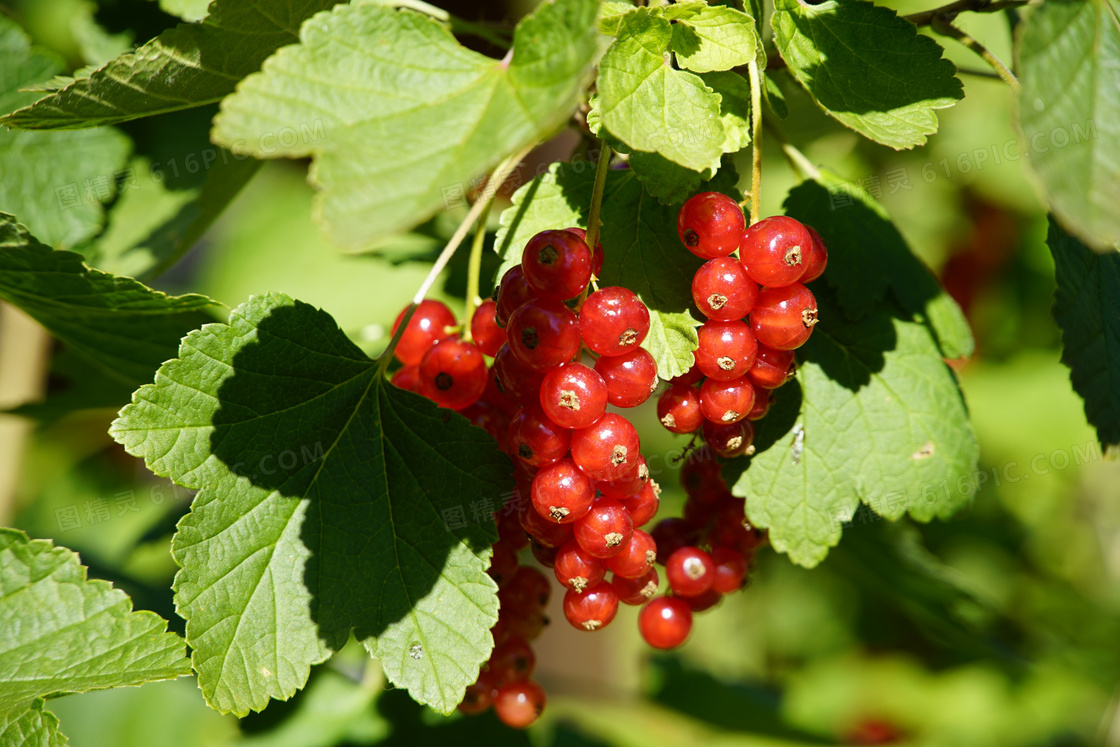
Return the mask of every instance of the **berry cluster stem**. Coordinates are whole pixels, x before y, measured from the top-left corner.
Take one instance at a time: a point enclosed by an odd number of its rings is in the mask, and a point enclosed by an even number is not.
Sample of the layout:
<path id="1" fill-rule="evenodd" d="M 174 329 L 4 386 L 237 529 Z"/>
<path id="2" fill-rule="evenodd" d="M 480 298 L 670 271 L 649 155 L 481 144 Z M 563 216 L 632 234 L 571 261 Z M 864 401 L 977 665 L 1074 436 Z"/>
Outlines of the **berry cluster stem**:
<path id="1" fill-rule="evenodd" d="M 472 206 L 437 259 L 428 275 L 419 287 L 389 344 L 378 360 L 378 374 L 383 375 L 391 360 L 394 352 L 418 305 L 424 298 L 482 212 L 487 209 L 498 189 L 517 165 L 525 158 L 535 145 L 533 143 L 501 162 L 491 175 L 480 197 Z"/>
<path id="2" fill-rule="evenodd" d="M 466 296 L 466 302 L 463 323 L 464 328 L 463 339 L 471 342 L 471 321 L 478 306 L 482 302 L 479 293 L 483 250 L 489 217 L 493 202 L 493 196 L 486 203 L 478 219 L 472 244 L 469 260 Z"/>
<path id="3" fill-rule="evenodd" d="M 752 174 L 750 200 L 750 225 L 758 222 L 760 215 L 761 196 L 762 138 L 762 78 L 757 61 L 753 59 L 748 63 L 751 91 L 752 143 Z"/>
<path id="4" fill-rule="evenodd" d="M 600 238 L 602 200 L 605 190 L 605 184 L 612 156 L 612 150 L 606 142 L 599 140 L 599 157 L 597 163 L 586 236 L 586 242 L 589 248 L 593 251 Z M 588 294 L 589 289 L 585 288 L 579 299 L 577 309 L 581 306 Z"/>
<path id="5" fill-rule="evenodd" d="M 993 53 L 977 40 L 953 24 L 950 17 L 939 15 L 932 18 L 930 26 L 936 33 L 953 38 L 978 55 L 993 68 L 996 73 L 1014 92 L 1018 93 L 1021 89 L 1020 83 L 1008 67 Z"/>

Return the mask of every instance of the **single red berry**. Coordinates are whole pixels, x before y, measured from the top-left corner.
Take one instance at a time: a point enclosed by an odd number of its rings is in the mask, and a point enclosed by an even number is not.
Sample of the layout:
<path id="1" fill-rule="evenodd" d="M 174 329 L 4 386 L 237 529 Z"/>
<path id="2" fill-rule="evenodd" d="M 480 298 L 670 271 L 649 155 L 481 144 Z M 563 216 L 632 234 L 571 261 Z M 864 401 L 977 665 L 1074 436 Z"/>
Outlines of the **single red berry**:
<path id="1" fill-rule="evenodd" d="M 566 363 L 550 370 L 546 373 L 539 392 L 540 404 L 552 421 L 564 428 L 573 429 L 589 426 L 601 417 L 605 411 L 608 398 L 608 387 L 602 376 L 595 370 L 580 363 Z"/>
<path id="2" fill-rule="evenodd" d="M 463 699 L 457 708 L 462 712 L 468 715 L 474 715 L 482 713 L 490 708 L 498 691 L 497 678 L 485 669 L 480 672 L 477 681 L 467 687 Z"/>
<path id="3" fill-rule="evenodd" d="M 534 540 L 530 544 L 533 557 L 542 567 L 551 568 L 554 566 L 556 556 L 558 552 L 558 548 L 545 546 Z"/>
<path id="4" fill-rule="evenodd" d="M 394 385 L 402 389 L 416 393 L 420 393 L 420 378 L 418 365 L 406 365 L 396 371 L 392 376 L 390 381 Z"/>
<path id="5" fill-rule="evenodd" d="M 517 358 L 530 367 L 540 371 L 545 371 L 572 360 L 580 350 L 579 318 L 561 302 L 537 300 L 523 304 L 511 315 L 508 326 L 508 344 Z"/>
<path id="6" fill-rule="evenodd" d="M 630 579 L 614 576 L 611 581 L 619 597 L 620 602 L 634 606 L 642 606 L 656 595 L 659 584 L 659 578 L 656 568 L 651 567 L 644 575 L 636 579 Z"/>
<path id="7" fill-rule="evenodd" d="M 692 433 L 700 427 L 703 421 L 703 417 L 700 407 L 700 396 L 698 388 L 684 384 L 674 384 L 659 396 L 657 411 L 660 422 L 668 430 L 674 433 L 683 434 Z"/>
<path id="8" fill-rule="evenodd" d="M 539 298 L 560 301 L 576 297 L 588 286 L 592 273 L 592 262 L 591 251 L 583 239 L 566 230 L 545 230 L 530 238 L 523 252 L 521 265 L 527 282 Z"/>
<path id="9" fill-rule="evenodd" d="M 726 488 L 721 472 L 720 464 L 712 457 L 711 453 L 697 450 L 690 453 L 682 462 L 680 472 L 680 481 L 686 492 L 690 496 L 717 494 Z"/>
<path id="10" fill-rule="evenodd" d="M 546 696 L 541 686 L 530 679 L 511 683 L 501 688 L 494 697 L 493 708 L 502 722 L 512 728 L 525 729 L 538 719 L 546 706 Z"/>
<path id="11" fill-rule="evenodd" d="M 706 421 L 702 429 L 702 434 L 706 443 L 717 455 L 728 459 L 753 453 L 754 426 L 749 420 L 741 420 L 733 423 L 719 424 Z"/>
<path id="12" fill-rule="evenodd" d="M 498 645 L 510 637 L 509 619 L 508 615 L 503 617 L 499 612 L 499 617 L 496 623 L 490 628 L 495 645 Z"/>
<path id="13" fill-rule="evenodd" d="M 399 341 L 393 354 L 405 365 L 418 365 L 428 350 L 434 343 L 449 336 L 448 328 L 453 328 L 458 324 L 454 314 L 446 304 L 433 300 L 425 300 L 420 302 Z M 395 335 L 408 310 L 407 306 L 398 315 L 393 326 L 391 334 Z"/>
<path id="14" fill-rule="evenodd" d="M 588 513 L 595 498 L 595 491 L 590 480 L 571 459 L 565 458 L 541 468 L 533 480 L 531 490 L 533 506 L 542 517 L 560 524 L 572 524 Z"/>
<path id="15" fill-rule="evenodd" d="M 483 355 L 474 344 L 457 338 L 446 338 L 435 343 L 424 356 L 419 366 L 421 393 L 441 406 L 456 410 L 460 410 L 476 402 L 481 396 L 486 387 L 488 373 Z"/>
<path id="16" fill-rule="evenodd" d="M 509 636 L 501 643 L 495 646 L 488 662 L 488 670 L 502 686 L 510 683 L 524 680 L 529 678 L 534 670 L 536 661 L 534 652 L 528 642 L 517 636 Z"/>
<path id="17" fill-rule="evenodd" d="M 740 257 L 747 272 L 754 281 L 765 287 L 779 287 L 798 282 L 805 269 L 805 256 L 811 248 L 812 239 L 804 225 L 789 216 L 774 216 L 759 221 L 746 230 L 739 245 Z"/>
<path id="18" fill-rule="evenodd" d="M 606 581 L 601 581 L 582 592 L 570 590 L 564 595 L 563 608 L 567 620 L 578 629 L 590 632 L 604 628 L 613 620 L 617 612 L 619 600 L 618 596 L 612 585 Z"/>
<path id="19" fill-rule="evenodd" d="M 617 576 L 625 578 L 638 578 L 643 576 L 652 568 L 656 558 L 656 544 L 651 535 L 639 529 L 634 529 L 630 540 L 624 545 L 622 551 L 607 560 L 607 568 Z"/>
<path id="20" fill-rule="evenodd" d="M 682 513 L 682 518 L 691 526 L 702 532 L 707 528 L 713 517 L 716 511 L 716 507 L 710 504 L 698 501 L 690 497 L 685 503 Z"/>
<path id="21" fill-rule="evenodd" d="M 506 412 L 486 401 L 484 392 L 483 397 L 459 412 L 474 426 L 485 430 L 498 444 L 501 450 L 506 451 L 509 425 L 511 418 Z"/>
<path id="22" fill-rule="evenodd" d="M 679 376 L 670 379 L 670 385 L 676 385 L 680 384 L 685 385 L 690 385 L 698 383 L 704 378 L 703 372 L 693 364 L 686 372 Z"/>
<path id="23" fill-rule="evenodd" d="M 658 380 L 656 363 L 652 355 L 643 348 L 637 348 L 629 352 L 616 356 L 601 356 L 595 364 L 595 371 L 599 373 L 605 383 L 609 403 L 617 407 L 628 408 L 635 407 L 647 401 L 657 386 Z"/>
<path id="24" fill-rule="evenodd" d="M 517 358 L 507 343 L 502 346 L 495 357 L 491 371 L 491 377 L 499 391 L 522 405 L 539 403 L 539 390 L 545 373 L 533 369 Z"/>
<path id="25" fill-rule="evenodd" d="M 502 327 L 507 327 L 510 316 L 518 308 L 536 297 L 524 276 L 521 266 L 517 265 L 507 270 L 500 282 L 496 291 L 495 322 Z"/>
<path id="26" fill-rule="evenodd" d="M 744 376 L 730 381 L 721 381 L 713 379 L 706 380 L 701 387 L 700 392 L 701 412 L 707 420 L 717 423 L 733 423 L 744 419 L 753 406 L 755 395 L 755 390 L 748 377 Z"/>
<path id="27" fill-rule="evenodd" d="M 610 356 L 620 355 L 639 347 L 648 333 L 650 326 L 650 316 L 647 308 L 633 291 L 620 287 L 605 287 L 589 295 L 580 309 L 580 330 L 586 346 L 599 355 Z"/>
<path id="28" fill-rule="evenodd" d="M 606 570 L 606 566 L 603 560 L 592 556 L 582 549 L 574 539 L 568 541 L 558 549 L 553 568 L 557 579 L 565 587 L 578 593 L 583 591 L 603 580 Z"/>
<path id="29" fill-rule="evenodd" d="M 557 548 L 573 537 L 572 524 L 559 524 L 543 517 L 531 503 L 519 512 L 519 518 L 522 526 L 529 535 L 537 542 L 547 547 Z"/>
<path id="30" fill-rule="evenodd" d="M 595 486 L 604 496 L 618 499 L 622 499 L 637 494 L 650 480 L 650 472 L 644 457 L 639 456 L 637 463 L 622 476 L 614 480 L 602 481 L 596 481 Z"/>
<path id="31" fill-rule="evenodd" d="M 625 417 L 614 413 L 606 413 L 592 425 L 575 430 L 572 437 L 571 452 L 572 459 L 587 475 L 598 481 L 607 481 L 621 478 L 636 465 L 640 456 L 640 442 L 636 429 Z"/>
<path id="32" fill-rule="evenodd" d="M 639 631 L 648 644 L 654 648 L 664 650 L 675 648 L 685 642 L 691 630 L 692 624 L 692 611 L 686 601 L 678 597 L 657 597 L 644 606 L 639 614 Z"/>
<path id="33" fill-rule="evenodd" d="M 825 244 L 817 231 L 811 227 L 805 226 L 812 239 L 811 247 L 805 260 L 805 268 L 804 273 L 798 282 L 805 284 L 819 278 L 826 268 L 827 264 L 827 249 Z"/>
<path id="34" fill-rule="evenodd" d="M 751 327 L 758 342 L 779 350 L 792 350 L 801 346 L 809 337 L 818 320 L 817 303 L 812 293 L 803 285 L 797 283 L 784 287 L 762 289 L 755 307 L 751 314 Z"/>
<path id="35" fill-rule="evenodd" d="M 496 520 L 500 541 L 512 547 L 515 551 L 523 549 L 529 545 L 529 539 L 525 530 L 521 525 L 517 511 L 507 506 L 498 512 Z"/>
<path id="36" fill-rule="evenodd" d="M 519 411 L 510 421 L 507 440 L 510 455 L 515 459 L 533 467 L 542 467 L 556 462 L 563 458 L 569 451 L 571 439 L 571 431 L 558 425 L 547 416 L 539 405 L 530 404 Z"/>
<path id="37" fill-rule="evenodd" d="M 494 357 L 505 342 L 507 337 L 505 329 L 498 325 L 496 319 L 496 302 L 490 298 L 482 302 L 476 309 L 472 317 L 470 325 L 472 339 L 482 352 L 487 356 Z"/>
<path id="38" fill-rule="evenodd" d="M 742 587 L 746 570 L 746 565 L 742 555 L 737 551 L 731 548 L 722 546 L 713 548 L 711 555 L 712 560 L 715 565 L 715 573 L 712 586 L 713 590 L 721 594 L 727 594 L 738 590 Z"/>
<path id="39" fill-rule="evenodd" d="M 551 593 L 551 588 L 547 577 L 539 570 L 531 566 L 520 566 L 509 581 L 499 591 L 499 599 L 502 610 L 509 612 L 514 617 L 520 614 L 543 610 L 547 606 Z"/>
<path id="40" fill-rule="evenodd" d="M 749 313 L 755 302 L 759 290 L 756 282 L 750 278 L 740 261 L 732 257 L 720 257 L 709 261 L 696 271 L 692 281 L 692 296 L 698 308 L 707 318 L 719 321 L 729 321 L 741 319 Z"/>
<path id="41" fill-rule="evenodd" d="M 599 277 L 601 274 L 605 256 L 601 241 L 597 239 L 595 247 L 592 248 L 592 271 L 595 277 Z M 574 234 L 586 243 L 586 230 L 578 227 L 564 229 Z"/>
<path id="42" fill-rule="evenodd" d="M 706 192 L 695 195 L 685 202 L 678 214 L 678 234 L 687 249 L 699 258 L 710 259 L 729 255 L 739 248 L 739 242 L 746 225 L 743 211 L 734 199 L 716 192 Z"/>
<path id="43" fill-rule="evenodd" d="M 713 589 L 709 590 L 699 595 L 688 597 L 680 597 L 686 602 L 693 613 L 705 611 L 714 607 L 721 601 L 722 595 Z"/>
<path id="44" fill-rule="evenodd" d="M 520 613 L 509 616 L 509 635 L 518 636 L 527 641 L 532 641 L 539 637 L 546 627 L 550 624 L 550 620 L 543 610 L 537 610 L 532 612 Z"/>
<path id="45" fill-rule="evenodd" d="M 594 557 L 607 559 L 621 552 L 634 532 L 632 519 L 620 501 L 602 497 L 596 499 L 589 512 L 574 524 L 574 538 L 586 552 Z"/>
<path id="46" fill-rule="evenodd" d="M 724 380 L 736 379 L 746 374 L 753 364 L 757 353 L 757 343 L 750 327 L 743 321 L 715 321 L 709 320 L 699 328 L 699 347 L 694 353 L 697 367 L 709 378 Z"/>
<path id="47" fill-rule="evenodd" d="M 491 561 L 488 573 L 499 586 L 503 586 L 515 576 L 519 567 L 519 562 L 516 550 L 510 544 L 500 541 L 493 545 Z"/>
<path id="48" fill-rule="evenodd" d="M 667 580 L 674 593 L 681 596 L 696 596 L 705 592 L 712 587 L 715 573 L 715 567 L 709 554 L 694 546 L 687 546 L 674 551 L 669 557 L 665 565 Z"/>
<path id="49" fill-rule="evenodd" d="M 776 350 L 760 343 L 754 364 L 748 374 L 754 386 L 766 389 L 774 389 L 780 387 L 790 379 L 795 371 L 795 357 L 793 351 L 787 350 Z"/>
<path id="50" fill-rule="evenodd" d="M 650 533 L 657 545 L 657 563 L 665 565 L 669 557 L 677 550 L 698 540 L 698 534 L 694 527 L 680 517 L 671 517 L 660 520 L 653 528 Z"/>
<path id="51" fill-rule="evenodd" d="M 765 389 L 758 389 L 756 392 L 756 397 L 754 405 L 746 418 L 751 421 L 756 421 L 767 415 L 773 400 L 773 394 L 771 390 Z"/>
<path id="52" fill-rule="evenodd" d="M 619 499 L 630 514 L 635 528 L 643 526 L 655 516 L 659 506 L 660 487 L 656 481 L 648 480 L 639 491 L 630 496 Z"/>

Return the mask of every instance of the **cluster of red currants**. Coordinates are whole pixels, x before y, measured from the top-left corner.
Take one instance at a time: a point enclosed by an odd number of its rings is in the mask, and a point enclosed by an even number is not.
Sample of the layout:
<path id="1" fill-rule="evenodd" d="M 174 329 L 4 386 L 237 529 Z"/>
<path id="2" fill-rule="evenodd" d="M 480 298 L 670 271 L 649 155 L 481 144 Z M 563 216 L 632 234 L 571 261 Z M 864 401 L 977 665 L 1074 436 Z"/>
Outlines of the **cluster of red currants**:
<path id="1" fill-rule="evenodd" d="M 764 416 L 771 405 L 772 393 L 792 376 L 795 367 L 794 350 L 806 342 L 818 320 L 817 301 L 805 284 L 821 276 L 827 263 L 827 250 L 817 231 L 788 216 L 772 216 L 747 227 L 743 211 L 732 197 L 710 191 L 691 197 L 678 213 L 678 234 L 690 252 L 708 261 L 697 270 L 692 281 L 693 301 L 706 318 L 699 330 L 699 343 L 691 370 L 676 378 L 658 400 L 658 415 L 665 428 L 680 435 L 698 431 L 714 453 L 727 458 L 753 453 L 754 430 L 752 422 Z"/>

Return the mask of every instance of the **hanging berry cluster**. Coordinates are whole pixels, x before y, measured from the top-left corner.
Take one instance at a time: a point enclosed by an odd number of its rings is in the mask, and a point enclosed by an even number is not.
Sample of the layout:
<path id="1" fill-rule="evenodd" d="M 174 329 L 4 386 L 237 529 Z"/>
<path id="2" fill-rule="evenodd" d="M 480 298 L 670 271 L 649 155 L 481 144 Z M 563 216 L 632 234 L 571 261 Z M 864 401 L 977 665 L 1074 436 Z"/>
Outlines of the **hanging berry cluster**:
<path id="1" fill-rule="evenodd" d="M 788 216 L 772 216 L 747 227 L 742 210 L 731 197 L 710 191 L 691 197 L 678 213 L 678 234 L 691 253 L 708 261 L 698 269 L 692 280 L 693 301 L 706 318 L 699 330 L 699 343 L 691 370 L 673 380 L 658 402 L 658 415 L 665 428 L 680 435 L 699 431 L 712 451 L 727 458 L 753 453 L 753 423 L 769 411 L 773 390 L 784 384 L 795 371 L 794 351 L 808 339 L 817 321 L 817 303 L 805 284 L 821 276 L 827 263 L 827 250 L 817 231 Z"/>
<path id="2" fill-rule="evenodd" d="M 642 607 L 637 626 L 648 644 L 661 650 L 680 646 L 690 634 L 693 612 L 707 609 L 742 586 L 755 550 L 766 538 L 746 523 L 743 499 L 734 497 L 720 478 L 720 465 L 710 454 L 731 457 L 746 453 L 754 436 L 750 422 L 767 411 L 770 390 L 784 383 L 793 370 L 793 350 L 806 340 L 816 320 L 816 303 L 804 284 L 824 271 L 825 249 L 814 231 L 787 217 L 769 218 L 747 229 L 739 204 L 724 195 L 706 192 L 689 200 L 680 212 L 678 229 L 687 249 L 709 261 L 694 275 L 693 298 L 706 317 L 692 370 L 674 380 L 657 405 L 662 424 L 676 433 L 701 432 L 711 451 L 690 447 L 680 475 L 689 498 L 683 518 L 662 519 L 650 533 L 642 530 L 658 511 L 660 490 L 641 455 L 639 435 L 627 418 L 606 408 L 633 408 L 649 400 L 658 383 L 655 359 L 641 346 L 650 328 L 650 311 L 630 289 L 594 286 L 603 262 L 602 246 L 589 247 L 583 229 L 546 230 L 534 236 L 525 247 L 520 265 L 505 272 L 493 299 L 479 305 L 462 337 L 453 312 L 439 301 L 420 303 L 394 351 L 403 364 L 391 382 L 459 412 L 490 434 L 513 460 L 517 494 L 529 499 L 508 504 L 497 516 L 499 534 L 489 572 L 499 586 L 500 618 L 492 630 L 496 648 L 459 708 L 470 715 L 493 708 L 507 725 L 522 728 L 534 722 L 545 706 L 545 692 L 531 677 L 536 660 L 530 643 L 544 630 L 551 583 L 540 569 L 519 563 L 518 552 L 531 546 L 533 557 L 564 587 L 563 612 L 571 626 L 593 632 L 610 625 L 621 603 Z M 657 597 L 660 579 L 655 563 L 664 566 L 669 593 Z"/>

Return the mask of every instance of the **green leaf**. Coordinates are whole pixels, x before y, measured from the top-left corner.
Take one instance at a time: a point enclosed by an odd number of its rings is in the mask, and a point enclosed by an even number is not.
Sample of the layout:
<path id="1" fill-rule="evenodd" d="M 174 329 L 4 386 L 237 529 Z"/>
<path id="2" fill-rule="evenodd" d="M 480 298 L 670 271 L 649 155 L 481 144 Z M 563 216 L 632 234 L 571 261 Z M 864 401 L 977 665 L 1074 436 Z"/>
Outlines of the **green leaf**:
<path id="1" fill-rule="evenodd" d="M 150 470 L 199 491 L 173 542 L 173 555 L 181 567 L 175 583 L 177 609 L 184 618 L 201 689 L 213 708 L 242 715 L 263 708 L 270 698 L 287 699 L 307 681 L 309 668 L 343 646 L 352 632 L 381 663 L 390 681 L 444 714 L 454 709 L 494 645 L 489 630 L 497 618 L 496 586 L 485 572 L 497 529 L 484 511 L 495 508 L 512 485 L 511 464 L 485 432 L 425 399 L 388 385 L 375 364 L 347 339 L 329 315 L 278 293 L 254 298 L 233 311 L 229 323 L 209 325 L 185 338 L 178 357 L 161 367 L 154 384 L 141 388 L 109 431 L 130 453 L 144 458 Z"/>
<path id="2" fill-rule="evenodd" d="M 673 24 L 671 47 L 680 67 L 698 73 L 729 70 L 735 67 L 748 64 L 754 57 L 761 44 L 754 19 L 746 13 L 726 6 L 709 6 L 700 2 L 697 12 Z"/>
<path id="3" fill-rule="evenodd" d="M 856 321 L 878 309 L 887 293 L 909 313 L 930 323 L 945 358 L 957 358 L 972 355 L 974 344 L 968 323 L 958 305 L 944 292 L 931 272 L 912 252 L 881 206 L 861 188 L 826 174 L 822 178 L 828 186 L 807 182 L 791 191 L 784 205 L 786 212 L 818 230 L 830 248 L 828 269 L 823 278 L 833 288 L 846 317 Z"/>
<path id="4" fill-rule="evenodd" d="M 0 129 L 0 204 L 3 210 L 17 212 L 49 245 L 72 246 L 96 233 L 102 222 L 102 204 L 112 197 L 115 172 L 124 164 L 129 147 L 128 139 L 117 131 L 108 129 L 76 133 L 38 133 L 16 132 Z M 62 68 L 61 60 L 48 53 L 32 48 L 26 35 L 11 21 L 0 15 L 0 112 L 6 113 L 35 99 L 37 95 L 20 90 L 47 80 Z"/>
<path id="5" fill-rule="evenodd" d="M 94 365 L 109 378 L 133 386 L 150 379 L 153 371 L 173 354 L 181 336 L 213 318 L 207 313 L 216 303 L 201 295 L 168 296 L 145 286 L 130 278 L 118 277 L 90 268 L 83 263 L 81 255 L 66 251 L 54 250 L 38 241 L 12 216 L 0 213 L 0 297 L 25 311 L 71 349 Z"/>
<path id="6" fill-rule="evenodd" d="M 43 700 L 33 701 L 32 706 L 24 710 L 16 710 L 0 715 L 0 745 L 18 745 L 22 747 L 63 747 L 68 744 L 67 738 L 59 729 L 59 721 L 51 712 L 43 710 Z"/>
<path id="7" fill-rule="evenodd" d="M 85 2 L 80 5 L 72 17 L 70 23 L 70 29 L 75 41 L 78 45 L 83 59 L 87 65 L 99 66 L 128 51 L 132 47 L 133 36 L 131 31 L 113 34 L 100 25 L 94 16 L 98 6 L 92 2 Z"/>
<path id="8" fill-rule="evenodd" d="M 629 157 L 630 169 L 642 183 L 646 192 L 665 205 L 680 205 L 692 195 L 697 192 L 705 176 L 710 178 L 711 171 L 700 173 L 678 165 L 657 153 L 644 153 L 636 150 Z"/>
<path id="9" fill-rule="evenodd" d="M 841 527 L 864 502 L 877 514 L 893 519 L 907 513 L 921 521 L 948 516 L 970 498 L 974 487 L 960 480 L 973 475 L 979 451 L 954 374 L 943 362 L 944 348 L 957 352 L 972 343 L 967 331 L 943 321 L 948 302 L 936 281 L 899 241 L 893 243 L 884 218 L 862 201 L 834 211 L 823 186 L 807 182 L 792 191 L 785 205 L 787 213 L 818 229 L 831 250 L 828 269 L 812 289 L 819 303 L 820 320 L 808 342 L 798 352 L 798 378 L 778 391 L 769 415 L 757 423 L 756 453 L 748 462 L 737 460 L 728 469 L 735 494 L 746 498 L 750 522 L 769 529 L 772 544 L 799 565 L 815 566 L 840 539 Z M 846 277 L 861 270 L 867 275 L 872 302 L 860 304 L 858 315 L 849 314 L 840 300 Z M 876 267 L 890 267 L 889 283 L 877 276 Z M 875 252 L 853 252 L 860 243 L 877 247 Z"/>
<path id="10" fill-rule="evenodd" d="M 1019 107 L 1019 125 L 1031 148 L 1031 163 L 1051 201 L 1052 210 L 1066 229 L 1097 250 L 1109 250 L 1120 242 L 1120 96 L 1120 7 L 1115 0 L 1056 0 L 1042 4 L 1030 15 L 1016 45 L 1022 89 Z"/>
<path id="11" fill-rule="evenodd" d="M 110 124 L 212 104 L 230 94 L 241 79 L 260 69 L 264 60 L 281 47 L 296 42 L 300 24 L 314 14 L 337 4 L 339 0 L 277 0 L 264 5 L 236 0 L 214 0 L 210 15 L 201 23 L 187 23 L 168 30 L 135 51 L 116 58 L 86 78 L 80 78 L 58 92 L 1 119 L 0 124 L 26 129 L 75 129 Z"/>
<path id="12" fill-rule="evenodd" d="M 669 21 L 651 14 L 647 9 L 640 9 L 621 20 L 617 39 L 610 46 L 600 62 L 598 82 L 601 122 L 610 133 L 636 151 L 655 152 L 680 165 L 697 172 L 718 169 L 725 136 L 720 118 L 720 97 L 711 91 L 698 75 L 674 69 L 669 62 L 673 28 Z"/>
<path id="13" fill-rule="evenodd" d="M 337 672 L 327 670 L 312 679 L 297 707 L 272 730 L 243 737 L 236 747 L 334 747 L 340 744 L 372 744 L 387 738 L 392 726 L 377 709 L 375 702 L 380 690 L 378 681 L 357 684 Z"/>
<path id="14" fill-rule="evenodd" d="M 638 10 L 634 5 L 628 2 L 605 1 L 601 5 L 599 19 L 599 29 L 601 33 L 612 36 L 617 35 L 619 27 L 623 17 Z"/>
<path id="15" fill-rule="evenodd" d="M 166 631 L 166 621 L 149 611 L 132 612 L 129 598 L 106 581 L 88 579 L 76 553 L 43 540 L 31 540 L 20 530 L 0 528 L 0 713 L 7 718 L 6 728 L 12 730 L 14 720 L 38 730 L 54 731 L 53 716 L 25 719 L 23 712 L 41 710 L 40 697 L 133 685 L 191 674 L 182 638 Z"/>
<path id="16" fill-rule="evenodd" d="M 300 44 L 283 50 L 270 60 L 263 72 L 246 79 L 235 95 L 225 100 L 215 121 L 214 140 L 259 157 L 314 157 L 311 180 L 323 190 L 316 197 L 316 210 L 334 243 L 362 250 L 379 237 L 414 225 L 438 210 L 472 178 L 494 167 L 504 156 L 549 134 L 575 107 L 597 44 L 594 24 L 598 4 L 592 0 L 561 0 L 543 4 L 517 26 L 512 60 L 506 64 L 461 47 L 444 25 L 419 13 L 373 5 L 343 6 L 319 15 L 303 27 Z M 295 137 L 302 123 L 319 122 L 327 136 L 314 139 Z M 291 131 L 293 143 L 267 141 L 268 134 Z"/>
<path id="17" fill-rule="evenodd" d="M 726 133 L 721 149 L 726 153 L 734 153 L 749 145 L 751 137 L 751 116 L 750 83 L 743 76 L 733 72 L 711 72 L 700 76 L 704 84 L 720 95 L 720 117 Z"/>
<path id="18" fill-rule="evenodd" d="M 1076 238 L 1066 233 L 1051 216 L 1047 241 L 1055 261 L 1057 287 L 1055 293 L 1053 312 L 1055 320 L 1061 328 L 1063 344 L 1062 361 L 1070 368 L 1073 387 L 1084 400 L 1087 420 L 1097 429 L 1098 437 L 1104 445 L 1120 444 L 1120 252 L 1095 254 Z"/>
<path id="19" fill-rule="evenodd" d="M 916 27 L 888 8 L 859 0 L 829 0 L 813 6 L 797 0 L 775 0 L 775 10 L 771 20 L 776 45 L 790 70 L 825 111 L 846 126 L 875 141 L 900 150 L 926 143 L 926 136 L 937 131 L 936 110 L 953 106 L 964 94 L 952 63 L 942 57 L 943 50 L 933 39 L 918 34 Z"/>
<path id="20" fill-rule="evenodd" d="M 185 21 L 190 22 L 200 21 L 206 17 L 211 0 L 159 0 L 160 8 L 165 12 L 178 17 Z"/>
<path id="21" fill-rule="evenodd" d="M 651 330 L 643 345 L 657 361 L 659 377 L 667 379 L 680 375 L 692 365 L 692 352 L 698 345 L 697 331 L 700 322 L 693 316 L 690 279 L 702 262 L 683 247 L 676 232 L 676 217 L 681 203 L 664 206 L 647 192 L 633 170 L 619 171 L 609 171 L 602 206 L 601 242 L 606 256 L 599 286 L 622 285 L 636 292 L 651 311 Z M 513 196 L 513 204 L 503 212 L 494 248 L 504 260 L 498 276 L 519 261 L 525 245 L 534 234 L 542 230 L 573 226 L 586 227 L 594 177 L 593 162 L 554 163 L 547 172 L 520 188 Z M 704 188 L 734 195 L 738 176 L 730 163 Z"/>

